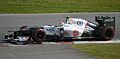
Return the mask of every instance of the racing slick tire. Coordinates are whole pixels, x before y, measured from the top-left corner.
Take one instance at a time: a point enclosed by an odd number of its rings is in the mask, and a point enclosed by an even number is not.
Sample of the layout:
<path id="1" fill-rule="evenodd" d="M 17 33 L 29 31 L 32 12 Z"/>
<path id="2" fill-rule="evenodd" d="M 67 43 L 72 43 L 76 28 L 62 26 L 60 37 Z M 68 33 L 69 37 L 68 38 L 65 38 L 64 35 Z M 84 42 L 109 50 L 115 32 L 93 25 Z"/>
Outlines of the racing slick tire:
<path id="1" fill-rule="evenodd" d="M 114 37 L 115 31 L 112 27 L 102 27 L 101 31 L 101 35 L 99 36 L 101 36 L 101 40 L 105 41 L 110 40 Z"/>
<path id="2" fill-rule="evenodd" d="M 33 41 L 34 41 L 39 44 L 42 44 L 43 41 L 46 37 L 46 35 L 44 31 L 40 29 L 39 29 L 34 32 L 32 37 Z"/>

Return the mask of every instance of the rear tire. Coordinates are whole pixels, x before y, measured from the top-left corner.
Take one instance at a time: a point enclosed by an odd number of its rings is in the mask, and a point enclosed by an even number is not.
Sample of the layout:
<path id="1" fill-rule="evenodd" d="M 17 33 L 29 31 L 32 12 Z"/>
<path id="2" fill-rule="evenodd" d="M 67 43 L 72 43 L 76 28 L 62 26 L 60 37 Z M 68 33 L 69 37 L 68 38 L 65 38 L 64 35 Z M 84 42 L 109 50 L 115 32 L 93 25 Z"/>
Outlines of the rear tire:
<path id="1" fill-rule="evenodd" d="M 101 35 L 101 40 L 108 41 L 106 40 L 111 40 L 114 36 L 115 30 L 113 28 L 109 27 L 102 27 L 100 37 Z"/>

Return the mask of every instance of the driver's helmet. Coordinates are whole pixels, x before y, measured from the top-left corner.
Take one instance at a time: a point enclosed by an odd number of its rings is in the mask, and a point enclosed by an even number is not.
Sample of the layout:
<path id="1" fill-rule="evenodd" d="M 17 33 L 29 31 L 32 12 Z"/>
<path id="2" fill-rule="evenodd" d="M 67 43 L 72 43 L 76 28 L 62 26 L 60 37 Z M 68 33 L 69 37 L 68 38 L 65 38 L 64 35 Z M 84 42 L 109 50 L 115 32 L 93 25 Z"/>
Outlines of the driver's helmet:
<path id="1" fill-rule="evenodd" d="M 64 22 L 60 22 L 60 24 L 59 22 L 60 26 L 64 25 Z"/>
<path id="2" fill-rule="evenodd" d="M 67 16 L 66 18 L 66 22 L 69 20 L 70 16 Z"/>

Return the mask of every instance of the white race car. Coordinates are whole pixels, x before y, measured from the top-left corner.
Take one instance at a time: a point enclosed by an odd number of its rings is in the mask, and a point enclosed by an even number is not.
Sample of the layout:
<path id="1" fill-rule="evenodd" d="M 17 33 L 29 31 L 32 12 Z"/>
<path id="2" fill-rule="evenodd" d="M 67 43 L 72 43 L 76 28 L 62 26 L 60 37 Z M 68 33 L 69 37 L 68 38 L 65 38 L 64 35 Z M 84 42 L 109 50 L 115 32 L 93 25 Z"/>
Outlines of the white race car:
<path id="1" fill-rule="evenodd" d="M 27 26 L 23 26 L 19 29 L 21 30 L 15 31 L 11 31 L 14 33 L 9 35 L 7 34 L 6 33 L 5 38 L 8 39 L 10 40 L 8 41 L 15 42 L 17 44 L 26 44 L 31 42 L 32 41 L 37 42 L 35 43 L 40 43 L 40 44 L 44 41 L 51 41 L 49 40 L 53 41 L 66 40 L 70 41 L 71 40 L 80 40 L 82 39 L 87 40 L 91 39 L 104 40 L 110 40 L 114 37 L 115 29 L 115 17 L 101 16 L 95 16 L 95 21 L 99 23 L 97 24 L 95 24 L 85 20 L 81 18 L 74 18 L 66 17 L 66 21 L 64 22 L 62 22 L 56 26 L 52 26 L 50 25 L 38 27 L 33 27 L 27 28 Z"/>

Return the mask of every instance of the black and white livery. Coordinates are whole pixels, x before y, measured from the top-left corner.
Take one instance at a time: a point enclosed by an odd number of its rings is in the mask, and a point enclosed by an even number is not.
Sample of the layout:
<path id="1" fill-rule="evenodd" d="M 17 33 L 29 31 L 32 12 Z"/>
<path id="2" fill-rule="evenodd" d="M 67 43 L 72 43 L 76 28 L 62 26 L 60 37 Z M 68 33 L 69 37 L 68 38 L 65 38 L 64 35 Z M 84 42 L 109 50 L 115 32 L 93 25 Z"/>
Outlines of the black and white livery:
<path id="1" fill-rule="evenodd" d="M 27 44 L 31 42 L 32 41 L 33 41 L 40 44 L 44 41 L 51 41 L 49 40 L 53 41 L 66 40 L 70 41 L 71 40 L 79 40 L 84 39 L 84 40 L 88 39 L 86 40 L 90 39 L 105 40 L 110 40 L 114 37 L 115 31 L 115 17 L 103 16 L 95 16 L 95 21 L 97 22 L 96 24 L 88 21 L 81 18 L 76 18 L 66 17 L 66 21 L 64 22 L 62 22 L 56 26 L 49 25 L 45 26 L 37 27 L 32 27 L 28 28 L 27 26 L 23 26 L 19 29 L 21 30 L 15 31 L 11 31 L 14 33 L 9 35 L 7 34 L 6 33 L 5 38 L 9 40 L 11 42 L 15 42 L 17 44 Z"/>

